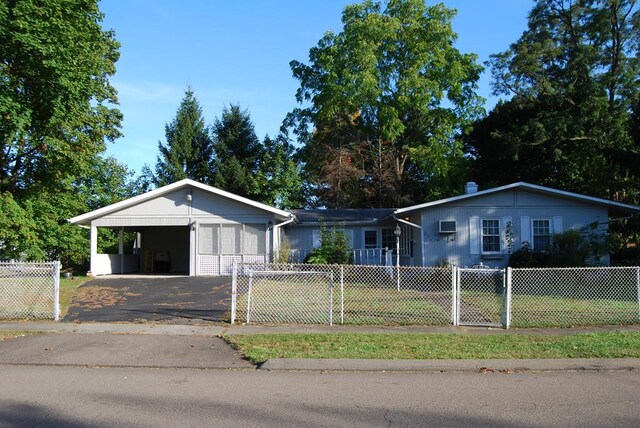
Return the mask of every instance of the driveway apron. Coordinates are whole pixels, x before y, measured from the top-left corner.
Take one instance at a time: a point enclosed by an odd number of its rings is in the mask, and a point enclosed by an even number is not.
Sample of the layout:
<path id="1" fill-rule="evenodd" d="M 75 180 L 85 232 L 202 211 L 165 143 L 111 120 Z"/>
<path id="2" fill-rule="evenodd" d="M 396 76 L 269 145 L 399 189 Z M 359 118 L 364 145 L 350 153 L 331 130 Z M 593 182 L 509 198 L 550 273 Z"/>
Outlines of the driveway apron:
<path id="1" fill-rule="evenodd" d="M 64 320 L 83 322 L 133 322 L 156 321 L 179 323 L 210 322 L 228 320 L 231 300 L 231 281 L 229 277 L 203 277 L 169 276 L 165 277 L 123 276 L 107 277 L 94 279 L 80 287 Z"/>

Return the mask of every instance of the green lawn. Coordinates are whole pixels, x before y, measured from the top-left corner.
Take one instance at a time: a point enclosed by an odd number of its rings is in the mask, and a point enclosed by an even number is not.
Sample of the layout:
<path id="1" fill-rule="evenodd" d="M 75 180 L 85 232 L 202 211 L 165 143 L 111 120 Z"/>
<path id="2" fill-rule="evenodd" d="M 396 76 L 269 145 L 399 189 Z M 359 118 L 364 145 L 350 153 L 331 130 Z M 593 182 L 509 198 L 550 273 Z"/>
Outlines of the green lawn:
<path id="1" fill-rule="evenodd" d="M 450 312 L 446 308 L 450 301 L 446 293 L 426 292 L 410 289 L 402 289 L 398 291 L 392 287 L 382 288 L 356 283 L 344 283 L 344 324 L 357 325 L 408 325 L 412 324 L 433 325 L 445 325 L 450 323 Z M 253 282 L 250 311 L 250 323 L 290 323 L 329 324 L 330 301 L 333 307 L 333 323 L 341 323 L 340 287 L 334 287 L 332 298 L 328 286 L 319 282 L 312 282 L 304 284 L 294 282 L 286 283 L 270 280 L 259 279 Z M 238 319 L 242 321 L 246 320 L 248 301 L 248 294 L 239 294 L 237 302 Z"/>
<path id="2" fill-rule="evenodd" d="M 516 294 L 512 296 L 511 319 L 511 327 L 518 328 L 559 327 L 611 325 L 627 325 L 639 322 L 638 305 L 637 301 L 595 298 L 591 299 L 562 296 Z M 493 293 L 473 291 L 462 291 L 461 296 L 462 300 L 475 308 L 490 321 L 496 323 L 501 323 L 502 297 L 501 293 Z"/>
<path id="3" fill-rule="evenodd" d="M 606 332 L 557 336 L 538 336 L 507 334 L 485 336 L 458 334 L 365 334 L 354 333 L 234 335 L 224 336 L 224 339 L 235 347 L 247 358 L 256 364 L 271 358 L 397 359 L 518 359 L 541 358 L 640 358 L 640 333 Z"/>
<path id="4" fill-rule="evenodd" d="M 70 279 L 60 278 L 60 293 L 59 297 L 60 305 L 60 312 L 61 310 L 60 319 L 66 315 L 79 286 L 83 285 L 85 283 L 91 279 L 91 278 L 84 276 L 77 276 L 79 277 L 68 278 Z"/>

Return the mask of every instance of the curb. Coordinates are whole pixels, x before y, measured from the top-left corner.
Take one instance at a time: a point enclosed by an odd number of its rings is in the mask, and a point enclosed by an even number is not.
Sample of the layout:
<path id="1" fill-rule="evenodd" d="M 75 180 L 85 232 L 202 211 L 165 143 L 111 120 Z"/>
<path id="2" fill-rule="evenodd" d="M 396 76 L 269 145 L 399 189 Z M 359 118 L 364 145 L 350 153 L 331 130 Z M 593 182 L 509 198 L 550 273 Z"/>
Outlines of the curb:
<path id="1" fill-rule="evenodd" d="M 348 359 L 285 359 L 278 358 L 268 360 L 257 367 L 259 370 L 274 371 L 357 371 L 380 372 L 491 372 L 508 373 L 562 371 L 627 371 L 640 370 L 640 358 L 602 359 L 532 359 L 510 360 L 491 359 L 483 360 L 370 360 Z"/>

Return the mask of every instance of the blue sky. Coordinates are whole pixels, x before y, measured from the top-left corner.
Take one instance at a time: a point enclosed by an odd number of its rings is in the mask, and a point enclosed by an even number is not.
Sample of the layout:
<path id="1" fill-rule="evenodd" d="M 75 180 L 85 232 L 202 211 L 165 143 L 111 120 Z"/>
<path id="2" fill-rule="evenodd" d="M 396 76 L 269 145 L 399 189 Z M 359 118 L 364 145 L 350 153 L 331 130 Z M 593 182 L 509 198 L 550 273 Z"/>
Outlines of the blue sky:
<path id="1" fill-rule="evenodd" d="M 107 152 L 139 174 L 142 164 L 155 165 L 158 141 L 164 141 L 164 125 L 174 117 L 187 85 L 191 85 L 202 106 L 206 121 L 210 125 L 226 105 L 236 103 L 249 110 L 259 138 L 276 135 L 284 116 L 296 106 L 295 95 L 299 83 L 292 77 L 289 62 L 294 59 L 308 63 L 308 52 L 328 30 L 339 32 L 342 8 L 353 0 L 103 0 L 99 4 L 105 15 L 103 28 L 115 30 L 117 39 L 122 45 L 116 75 L 110 79 L 119 92 L 120 109 L 124 115 L 123 128 L 124 137 L 109 145 Z M 503 51 L 518 38 L 526 26 L 526 15 L 533 5 L 533 0 L 444 0 L 445 6 L 459 10 L 453 24 L 458 36 L 457 48 L 464 53 L 477 53 L 481 63 L 491 54 Z M 490 75 L 486 70 L 480 82 L 479 94 L 488 99 L 487 109 L 498 100 L 490 95 Z"/>

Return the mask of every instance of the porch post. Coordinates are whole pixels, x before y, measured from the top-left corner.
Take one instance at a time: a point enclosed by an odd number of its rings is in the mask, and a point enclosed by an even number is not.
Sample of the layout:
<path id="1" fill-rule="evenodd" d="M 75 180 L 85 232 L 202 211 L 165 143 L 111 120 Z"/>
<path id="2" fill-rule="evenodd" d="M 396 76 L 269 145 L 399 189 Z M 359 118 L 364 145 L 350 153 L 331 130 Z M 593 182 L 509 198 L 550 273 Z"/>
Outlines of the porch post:
<path id="1" fill-rule="evenodd" d="M 92 222 L 90 229 L 90 270 L 88 273 L 89 275 L 96 276 L 97 274 L 97 241 L 98 237 L 97 228 Z"/>
<path id="2" fill-rule="evenodd" d="M 122 226 L 119 231 L 119 242 L 118 253 L 120 257 L 120 274 L 124 274 L 124 232 Z"/>
<path id="3" fill-rule="evenodd" d="M 190 239 L 189 252 L 189 276 L 197 276 L 198 272 L 197 248 L 197 239 L 196 232 L 197 224 L 195 221 L 191 221 L 189 225 L 189 235 Z"/>

